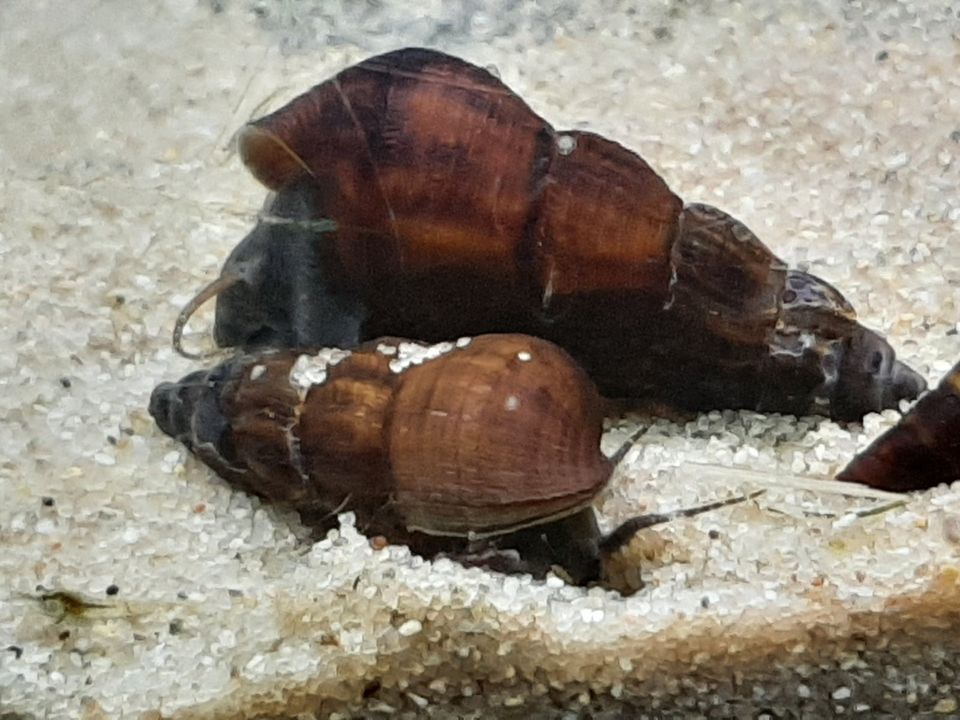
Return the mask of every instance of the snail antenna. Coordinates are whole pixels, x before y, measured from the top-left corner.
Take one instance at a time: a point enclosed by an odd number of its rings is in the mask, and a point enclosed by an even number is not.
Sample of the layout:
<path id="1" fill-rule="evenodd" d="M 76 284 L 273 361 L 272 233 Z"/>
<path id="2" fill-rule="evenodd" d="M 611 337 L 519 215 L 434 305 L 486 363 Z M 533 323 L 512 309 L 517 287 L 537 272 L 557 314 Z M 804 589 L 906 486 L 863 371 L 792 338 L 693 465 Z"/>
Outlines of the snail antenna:
<path id="1" fill-rule="evenodd" d="M 185 305 L 179 314 L 173 331 L 172 342 L 174 348 L 181 356 L 191 359 L 205 359 L 218 354 L 220 349 L 198 353 L 190 352 L 184 349 L 182 342 L 184 330 L 189 319 L 203 304 L 243 279 L 239 274 L 222 275 L 204 287 Z"/>
<path id="2" fill-rule="evenodd" d="M 601 553 L 609 555 L 627 545 L 636 533 L 649 527 L 665 523 L 681 517 L 690 517 L 731 505 L 746 502 L 764 494 L 765 490 L 761 489 L 745 495 L 737 496 L 690 508 L 684 508 L 666 513 L 654 513 L 638 516 L 628 519 L 610 533 L 602 538 L 600 545 Z"/>
<path id="3" fill-rule="evenodd" d="M 628 438 L 624 440 L 620 446 L 609 458 L 610 462 L 614 467 L 620 464 L 629 452 L 635 445 L 638 439 L 647 431 L 647 427 L 641 427 L 632 433 Z"/>

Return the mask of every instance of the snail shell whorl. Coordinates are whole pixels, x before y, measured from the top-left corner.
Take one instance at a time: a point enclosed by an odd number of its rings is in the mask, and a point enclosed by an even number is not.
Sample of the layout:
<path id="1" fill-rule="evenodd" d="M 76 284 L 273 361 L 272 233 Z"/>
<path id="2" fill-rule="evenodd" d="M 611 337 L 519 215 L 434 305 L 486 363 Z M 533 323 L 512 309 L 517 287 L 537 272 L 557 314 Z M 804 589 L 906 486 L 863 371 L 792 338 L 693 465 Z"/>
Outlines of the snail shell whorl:
<path id="1" fill-rule="evenodd" d="M 592 383 L 566 353 L 545 340 L 516 335 L 488 336 L 434 346 L 383 339 L 341 356 L 334 364 L 302 351 L 283 351 L 245 358 L 231 370 L 230 379 L 219 388 L 220 404 L 230 429 L 231 464 L 248 468 L 253 477 L 248 483 L 261 495 L 311 513 L 334 510 L 346 500 L 346 509 L 356 510 L 361 525 L 396 538 L 395 521 L 406 529 L 441 535 L 497 533 L 563 516 L 584 507 L 609 479 L 611 465 L 599 449 L 604 406 Z"/>
<path id="2" fill-rule="evenodd" d="M 488 71 L 439 52 L 410 48 L 377 56 L 346 69 L 248 127 L 240 134 L 240 155 L 253 174 L 278 194 L 272 211 L 290 222 L 289 228 L 258 226 L 228 259 L 223 273 L 244 278 L 218 297 L 216 335 L 222 344 L 350 345 L 387 333 L 431 340 L 496 332 L 522 332 L 551 340 L 572 353 L 606 395 L 650 399 L 695 409 L 736 408 L 795 413 L 825 413 L 846 421 L 917 396 L 925 383 L 901 362 L 882 337 L 860 325 L 845 298 L 820 278 L 788 268 L 743 224 L 715 207 L 683 203 L 641 157 L 619 144 L 585 131 L 558 132 Z M 328 219 L 335 229 L 309 232 L 309 220 Z"/>

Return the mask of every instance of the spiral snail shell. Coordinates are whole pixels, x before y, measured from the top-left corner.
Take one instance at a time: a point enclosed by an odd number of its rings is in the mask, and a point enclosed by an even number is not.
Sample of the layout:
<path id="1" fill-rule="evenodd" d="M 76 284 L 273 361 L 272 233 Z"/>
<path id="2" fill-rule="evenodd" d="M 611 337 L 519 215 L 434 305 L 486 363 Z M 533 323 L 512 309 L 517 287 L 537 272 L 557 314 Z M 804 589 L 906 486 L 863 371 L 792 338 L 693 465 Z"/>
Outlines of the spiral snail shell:
<path id="1" fill-rule="evenodd" d="M 214 368 L 193 373 L 178 382 L 158 385 L 151 398 L 150 411 L 163 431 L 182 442 L 217 473 L 239 487 L 297 511 L 306 524 L 322 529 L 332 526 L 339 511 L 351 510 L 362 532 L 404 544 L 423 556 L 449 555 L 463 563 L 540 576 L 557 567 L 578 585 L 599 580 L 604 556 L 618 549 L 643 527 L 722 506 L 727 500 L 673 514 L 633 517 L 606 536 L 600 532 L 591 502 L 607 483 L 617 458 L 608 459 L 600 450 L 604 404 L 591 381 L 567 353 L 547 341 L 521 335 L 491 335 L 431 345 L 385 337 L 352 350 L 281 350 L 238 356 Z"/>
<path id="2" fill-rule="evenodd" d="M 683 203 L 643 159 L 621 145 L 589 132 L 557 131 L 488 71 L 437 51 L 409 48 L 374 57 L 346 69 L 241 131 L 238 150 L 249 171 L 274 193 L 259 223 L 226 260 L 221 276 L 182 313 L 176 336 L 200 301 L 217 294 L 215 338 L 220 345 L 245 347 L 348 347 L 385 334 L 431 341 L 487 333 L 524 333 L 546 338 L 567 350 L 608 397 L 651 398 L 689 409 L 740 408 L 801 414 L 818 413 L 849 421 L 917 396 L 926 387 L 922 378 L 899 360 L 884 338 L 857 322 L 853 308 L 833 286 L 811 274 L 788 268 L 743 224 L 715 207 Z"/>

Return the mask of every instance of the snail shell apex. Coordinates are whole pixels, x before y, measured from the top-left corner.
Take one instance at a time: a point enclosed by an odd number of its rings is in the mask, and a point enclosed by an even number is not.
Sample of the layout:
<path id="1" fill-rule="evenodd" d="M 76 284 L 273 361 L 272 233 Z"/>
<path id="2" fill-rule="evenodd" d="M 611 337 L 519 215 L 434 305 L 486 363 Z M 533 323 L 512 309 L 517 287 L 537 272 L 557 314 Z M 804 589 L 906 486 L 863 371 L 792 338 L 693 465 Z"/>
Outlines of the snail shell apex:
<path id="1" fill-rule="evenodd" d="M 898 423 L 874 440 L 864 451 L 857 455 L 837 477 L 839 481 L 859 483 L 890 491 L 900 492 L 925 489 L 960 480 L 960 363 L 956 363 L 944 377 L 938 386 L 920 398 Z"/>

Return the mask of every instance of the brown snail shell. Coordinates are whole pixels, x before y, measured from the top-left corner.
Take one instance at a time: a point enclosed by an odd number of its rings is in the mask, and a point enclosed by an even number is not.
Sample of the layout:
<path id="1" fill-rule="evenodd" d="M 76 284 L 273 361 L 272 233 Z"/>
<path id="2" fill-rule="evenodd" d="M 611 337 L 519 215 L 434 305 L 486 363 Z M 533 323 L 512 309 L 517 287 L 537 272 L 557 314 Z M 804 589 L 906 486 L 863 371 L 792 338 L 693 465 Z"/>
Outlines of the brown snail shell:
<path id="1" fill-rule="evenodd" d="M 871 443 L 864 451 L 857 455 L 836 478 L 841 481 L 854 482 L 886 490 L 900 492 L 926 489 L 960 480 L 960 362 L 946 374 L 937 387 L 922 397 L 899 422 Z"/>
<path id="2" fill-rule="evenodd" d="M 308 520 L 333 521 L 338 510 L 353 510 L 364 532 L 415 545 L 421 535 L 470 538 L 499 535 L 573 515 L 587 507 L 609 478 L 612 465 L 600 450 L 604 404 L 584 372 L 564 351 L 539 338 L 509 335 L 477 337 L 432 346 L 386 338 L 351 351 L 328 349 L 318 351 L 284 350 L 240 357 L 154 390 L 150 410 L 163 430 L 186 444 L 220 474 L 267 499 L 294 507 Z"/>
<path id="3" fill-rule="evenodd" d="M 239 487 L 298 511 L 305 523 L 321 530 L 332 526 L 339 511 L 353 510 L 362 533 L 409 545 L 413 551 L 429 557 L 445 554 L 463 563 L 506 572 L 527 572 L 539 577 L 556 568 L 578 585 L 601 579 L 604 558 L 624 547 L 638 530 L 679 517 L 694 515 L 748 499 L 738 497 L 669 513 L 632 517 L 606 535 L 601 535 L 591 503 L 630 444 L 608 459 L 600 450 L 604 405 L 594 385 L 567 353 L 545 340 L 521 335 L 490 335 L 434 345 L 384 338 L 352 350 L 281 350 L 238 356 L 218 366 L 155 388 L 149 410 L 163 431 L 182 442 L 217 473 Z"/>
<path id="4" fill-rule="evenodd" d="M 520 332 L 544 337 L 567 349 L 607 396 L 655 399 L 696 410 L 723 407 L 799 413 L 821 413 L 848 420 L 919 395 L 924 381 L 899 360 L 885 339 L 858 323 L 852 307 L 835 288 L 817 277 L 788 268 L 741 222 L 710 206 L 683 203 L 638 154 L 590 132 L 557 132 L 490 72 L 436 51 L 410 48 L 368 59 L 337 74 L 239 133 L 239 153 L 252 173 L 276 193 L 260 223 L 228 259 L 221 278 L 200 298 L 219 292 L 215 336 L 221 346 L 351 346 L 386 333 L 429 340 L 494 332 Z"/>

